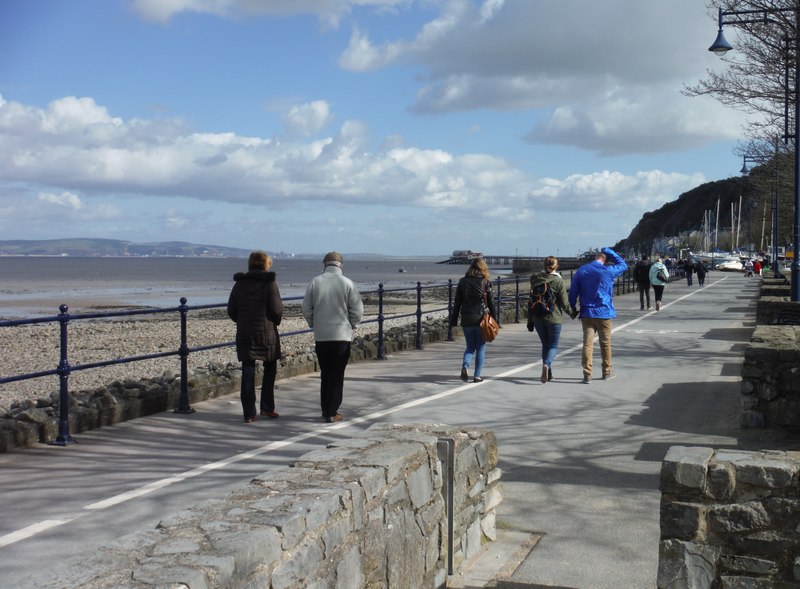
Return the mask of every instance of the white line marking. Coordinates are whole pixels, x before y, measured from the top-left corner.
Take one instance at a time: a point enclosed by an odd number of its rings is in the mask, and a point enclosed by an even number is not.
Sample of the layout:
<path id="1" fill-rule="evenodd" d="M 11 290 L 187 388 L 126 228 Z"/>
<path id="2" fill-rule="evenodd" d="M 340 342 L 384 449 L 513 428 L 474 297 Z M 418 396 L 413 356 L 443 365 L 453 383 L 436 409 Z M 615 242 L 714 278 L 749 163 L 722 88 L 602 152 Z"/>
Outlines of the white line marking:
<path id="1" fill-rule="evenodd" d="M 24 540 L 40 533 L 67 523 L 76 518 L 71 517 L 69 518 L 54 520 L 45 520 L 31 525 L 1 537 L 0 538 L 0 548 Z"/>

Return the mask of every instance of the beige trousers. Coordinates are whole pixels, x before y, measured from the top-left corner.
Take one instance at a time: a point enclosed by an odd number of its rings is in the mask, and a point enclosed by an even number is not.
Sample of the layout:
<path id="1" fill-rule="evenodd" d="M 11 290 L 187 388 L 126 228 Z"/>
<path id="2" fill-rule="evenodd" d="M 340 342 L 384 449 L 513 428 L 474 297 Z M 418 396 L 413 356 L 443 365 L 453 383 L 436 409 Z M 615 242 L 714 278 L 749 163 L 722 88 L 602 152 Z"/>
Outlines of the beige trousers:
<path id="1" fill-rule="evenodd" d="M 602 375 L 609 375 L 612 371 L 612 350 L 611 345 L 612 319 L 581 318 L 583 333 L 582 368 L 584 377 L 592 378 L 593 358 L 593 349 L 595 336 L 595 332 L 598 336 L 602 362 Z"/>

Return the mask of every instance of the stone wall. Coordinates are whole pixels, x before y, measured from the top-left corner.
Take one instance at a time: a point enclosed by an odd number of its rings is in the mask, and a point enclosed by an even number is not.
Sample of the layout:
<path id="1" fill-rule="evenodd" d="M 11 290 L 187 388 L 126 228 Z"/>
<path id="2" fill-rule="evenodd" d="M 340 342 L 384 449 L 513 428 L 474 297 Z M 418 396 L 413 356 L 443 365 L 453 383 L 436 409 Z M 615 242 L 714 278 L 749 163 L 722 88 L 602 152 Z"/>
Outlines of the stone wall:
<path id="1" fill-rule="evenodd" d="M 743 427 L 771 427 L 794 428 L 800 427 L 800 326 L 763 325 L 756 328 L 744 353 L 741 390 L 742 406 L 741 422 Z"/>
<path id="2" fill-rule="evenodd" d="M 797 303 L 793 303 L 790 299 L 790 287 L 785 280 L 767 277 L 763 278 L 757 303 L 756 318 L 757 325 L 772 325 L 777 323 L 777 319 L 782 309 L 793 306 L 797 308 Z"/>
<path id="3" fill-rule="evenodd" d="M 710 448 L 676 446 L 671 448 L 663 462 L 661 474 L 661 534 L 657 588 L 662 589 L 800 589 L 800 452 L 715 450 Z"/>
<path id="4" fill-rule="evenodd" d="M 70 563 L 69 572 L 56 574 L 51 586 L 91 589 L 149 589 L 170 587 L 239 589 L 257 587 L 271 589 L 387 587 L 417 589 L 444 587 L 447 579 L 448 549 L 448 524 L 441 438 L 454 439 L 455 483 L 453 487 L 453 573 L 477 554 L 483 542 L 495 539 L 495 509 L 501 500 L 501 483 L 495 434 L 483 429 L 465 430 L 442 425 L 400 426 L 378 423 L 356 438 L 342 440 L 300 457 L 292 466 L 268 472 L 223 498 L 209 500 L 160 522 L 155 530 L 136 533 Z"/>

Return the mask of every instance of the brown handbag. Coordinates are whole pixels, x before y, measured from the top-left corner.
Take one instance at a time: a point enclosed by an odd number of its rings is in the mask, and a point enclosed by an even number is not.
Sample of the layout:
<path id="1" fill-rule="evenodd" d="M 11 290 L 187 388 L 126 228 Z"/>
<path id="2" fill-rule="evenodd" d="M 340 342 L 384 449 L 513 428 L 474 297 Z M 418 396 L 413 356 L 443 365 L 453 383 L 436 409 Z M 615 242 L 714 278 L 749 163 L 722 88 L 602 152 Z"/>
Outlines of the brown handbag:
<path id="1" fill-rule="evenodd" d="M 481 320 L 479 325 L 482 337 L 485 342 L 491 342 L 495 340 L 499 332 L 500 327 L 496 320 L 491 315 L 488 310 L 488 301 L 486 292 L 484 290 L 484 302 L 485 312 Z"/>

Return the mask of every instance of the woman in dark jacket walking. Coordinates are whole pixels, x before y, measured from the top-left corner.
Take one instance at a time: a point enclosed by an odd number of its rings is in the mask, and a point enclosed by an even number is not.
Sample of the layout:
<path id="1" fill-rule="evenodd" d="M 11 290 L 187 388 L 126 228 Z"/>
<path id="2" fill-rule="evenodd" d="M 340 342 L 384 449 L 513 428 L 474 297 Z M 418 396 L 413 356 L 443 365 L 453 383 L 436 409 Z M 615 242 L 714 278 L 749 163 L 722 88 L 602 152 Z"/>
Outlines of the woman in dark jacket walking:
<path id="1" fill-rule="evenodd" d="M 277 369 L 277 361 L 281 355 L 279 334 L 277 328 L 282 319 L 283 307 L 274 272 L 267 272 L 272 264 L 271 258 L 264 251 L 254 251 L 248 256 L 248 273 L 236 273 L 233 278 L 235 282 L 228 301 L 227 312 L 230 318 L 236 322 L 236 339 L 237 359 L 242 362 L 241 399 L 245 423 L 251 423 L 256 420 L 255 389 L 256 359 L 262 361 L 264 365 L 260 404 L 260 415 L 275 419 L 280 415 L 275 412 L 274 387 Z"/>
<path id="2" fill-rule="evenodd" d="M 451 322 L 451 326 L 457 326 L 459 314 L 461 318 L 461 324 L 466 343 L 460 378 L 465 382 L 469 380 L 467 371 L 474 356 L 475 360 L 475 366 L 473 382 L 482 382 L 481 374 L 485 358 L 485 342 L 481 334 L 479 325 L 486 308 L 496 320 L 496 313 L 493 301 L 488 267 L 483 259 L 477 258 L 472 261 L 464 277 L 461 278 L 457 286 Z"/>

